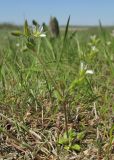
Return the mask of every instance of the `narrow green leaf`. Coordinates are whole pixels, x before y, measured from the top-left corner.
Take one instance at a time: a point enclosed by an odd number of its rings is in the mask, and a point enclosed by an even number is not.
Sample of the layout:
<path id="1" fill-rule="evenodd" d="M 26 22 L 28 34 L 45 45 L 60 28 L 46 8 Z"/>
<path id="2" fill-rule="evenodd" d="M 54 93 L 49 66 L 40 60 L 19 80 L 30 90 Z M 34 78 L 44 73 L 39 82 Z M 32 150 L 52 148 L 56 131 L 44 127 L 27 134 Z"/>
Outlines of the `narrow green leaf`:
<path id="1" fill-rule="evenodd" d="M 81 149 L 80 145 L 76 144 L 74 146 L 73 144 L 70 148 L 70 150 L 80 151 Z"/>
<path id="2" fill-rule="evenodd" d="M 10 33 L 14 36 L 17 36 L 18 37 L 22 35 L 23 34 L 19 31 L 14 31 Z"/>
<path id="3" fill-rule="evenodd" d="M 99 21 L 99 25 L 102 36 L 103 37 L 105 41 L 104 42 L 106 41 L 106 34 L 104 29 L 100 20 Z"/>
<path id="4" fill-rule="evenodd" d="M 77 135 L 77 139 L 79 140 L 83 140 L 85 136 L 85 132 L 79 132 Z"/>
<path id="5" fill-rule="evenodd" d="M 24 27 L 24 35 L 26 36 L 30 36 L 31 35 L 28 24 L 27 20 L 25 20 Z"/>
<path id="6" fill-rule="evenodd" d="M 67 22 L 67 24 L 65 29 L 64 40 L 65 42 L 68 32 L 69 24 L 70 20 L 70 16 L 69 15 Z"/>
<path id="7" fill-rule="evenodd" d="M 69 39 L 72 40 L 76 35 L 77 31 L 75 31 L 70 35 Z"/>

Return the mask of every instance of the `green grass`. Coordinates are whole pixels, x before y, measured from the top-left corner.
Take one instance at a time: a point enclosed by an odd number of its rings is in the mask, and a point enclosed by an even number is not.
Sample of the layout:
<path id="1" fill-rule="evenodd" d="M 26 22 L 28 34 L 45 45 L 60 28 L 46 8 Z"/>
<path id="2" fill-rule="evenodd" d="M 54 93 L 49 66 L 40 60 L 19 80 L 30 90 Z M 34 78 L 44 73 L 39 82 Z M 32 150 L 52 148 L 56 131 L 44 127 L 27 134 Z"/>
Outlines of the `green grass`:
<path id="1" fill-rule="evenodd" d="M 114 37 L 111 36 L 112 26 L 111 28 L 93 27 L 86 30 L 77 30 L 75 34 L 74 28 L 69 31 L 67 30 L 69 26 L 68 24 L 66 31 L 62 28 L 61 35 L 57 38 L 51 38 L 48 31 L 46 38 L 39 38 L 35 40 L 36 42 L 35 50 L 33 51 L 29 49 L 24 53 L 22 49 L 25 44 L 25 38 L 19 37 L 14 37 L 10 34 L 12 30 L 4 29 L 0 29 L 0 109 L 0 155 L 2 160 L 5 156 L 7 160 L 9 156 L 16 157 L 16 159 L 32 159 L 36 160 L 43 159 L 54 159 L 66 160 L 74 157 L 74 159 L 91 159 L 92 157 L 97 160 L 101 158 L 113 160 L 114 152 L 114 90 Z M 93 70 L 95 74 L 86 74 L 86 68 L 81 69 L 79 68 L 82 61 L 88 70 Z M 95 38 L 91 38 L 92 34 L 97 36 Z M 92 45 L 96 47 L 96 50 L 92 49 Z M 111 44 L 107 45 L 110 40 Z"/>

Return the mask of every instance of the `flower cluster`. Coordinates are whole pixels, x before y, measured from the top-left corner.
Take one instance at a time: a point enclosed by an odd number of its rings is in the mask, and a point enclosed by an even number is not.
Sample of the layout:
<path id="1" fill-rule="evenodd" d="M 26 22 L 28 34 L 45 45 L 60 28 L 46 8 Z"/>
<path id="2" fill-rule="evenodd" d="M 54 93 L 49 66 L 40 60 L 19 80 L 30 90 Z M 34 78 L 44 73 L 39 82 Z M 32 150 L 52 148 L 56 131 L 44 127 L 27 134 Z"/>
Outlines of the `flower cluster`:
<path id="1" fill-rule="evenodd" d="M 26 41 L 26 45 L 24 46 L 22 50 L 24 51 L 28 48 L 34 51 L 35 49 L 36 44 L 35 41 L 36 38 L 45 37 L 46 37 L 45 31 L 44 33 L 43 30 L 43 26 L 40 26 L 40 28 L 37 22 L 33 20 L 33 26 L 31 29 L 29 26 L 27 20 L 25 20 L 24 27 L 24 28 L 23 32 L 19 31 L 16 31 L 12 32 L 12 35 L 20 37 L 19 36 L 25 37 Z M 19 47 L 19 45 L 15 45 L 18 47 Z"/>

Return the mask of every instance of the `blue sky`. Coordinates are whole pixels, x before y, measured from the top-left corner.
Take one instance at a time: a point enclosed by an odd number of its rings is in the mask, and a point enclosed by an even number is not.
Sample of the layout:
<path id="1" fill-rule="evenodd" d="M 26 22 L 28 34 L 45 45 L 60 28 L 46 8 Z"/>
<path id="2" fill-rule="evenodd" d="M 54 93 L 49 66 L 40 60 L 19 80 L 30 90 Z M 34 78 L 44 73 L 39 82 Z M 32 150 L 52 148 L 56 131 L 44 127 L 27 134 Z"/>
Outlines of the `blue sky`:
<path id="1" fill-rule="evenodd" d="M 70 14 L 71 16 L 71 21 L 70 23 L 74 25 L 94 25 L 98 24 L 98 20 L 100 19 L 104 25 L 114 25 L 114 0 L 0 0 L 0 22 L 8 22 L 16 24 L 23 24 L 24 20 L 24 19 L 28 19 L 29 23 L 30 22 L 34 19 L 38 21 L 40 23 L 44 22 L 48 23 L 50 18 L 50 16 L 56 16 L 58 19 L 60 24 L 66 24 L 67 19 Z"/>

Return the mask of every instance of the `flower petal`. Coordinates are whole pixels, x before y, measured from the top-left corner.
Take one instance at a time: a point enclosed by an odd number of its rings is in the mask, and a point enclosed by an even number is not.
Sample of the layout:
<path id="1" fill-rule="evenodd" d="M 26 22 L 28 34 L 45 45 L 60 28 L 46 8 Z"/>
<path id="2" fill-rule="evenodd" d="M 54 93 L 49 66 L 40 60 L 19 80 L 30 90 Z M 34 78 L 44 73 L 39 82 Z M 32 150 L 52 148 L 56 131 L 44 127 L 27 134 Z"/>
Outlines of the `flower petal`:
<path id="1" fill-rule="evenodd" d="M 40 32 L 43 32 L 43 26 L 40 26 L 39 29 Z"/>
<path id="2" fill-rule="evenodd" d="M 41 35 L 40 33 L 40 37 L 46 37 L 46 34 L 42 33 Z"/>
<path id="3" fill-rule="evenodd" d="M 94 71 L 92 70 L 86 70 L 86 74 L 94 74 Z"/>

